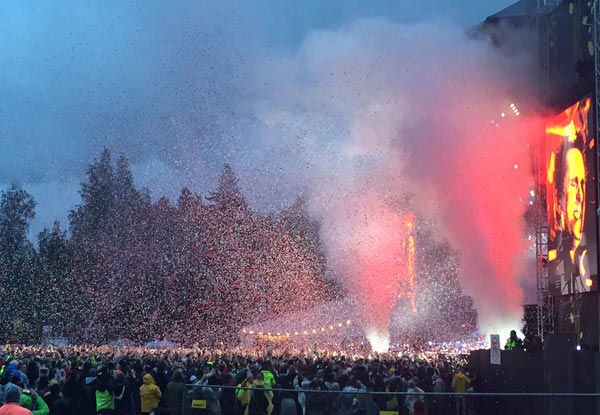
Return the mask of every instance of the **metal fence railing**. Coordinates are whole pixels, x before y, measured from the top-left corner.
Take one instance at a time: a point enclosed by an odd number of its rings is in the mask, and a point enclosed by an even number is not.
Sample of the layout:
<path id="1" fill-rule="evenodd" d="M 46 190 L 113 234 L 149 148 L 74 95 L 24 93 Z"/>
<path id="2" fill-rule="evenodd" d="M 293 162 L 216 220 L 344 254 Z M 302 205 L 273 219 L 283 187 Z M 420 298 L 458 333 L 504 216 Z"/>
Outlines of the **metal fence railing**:
<path id="1" fill-rule="evenodd" d="M 198 385 L 186 385 L 183 409 L 184 415 L 241 415 L 245 413 L 252 415 L 256 413 L 278 415 L 296 414 L 301 415 L 544 415 L 587 415 L 598 414 L 600 394 L 592 393 L 471 393 L 459 394 L 449 393 L 371 392 L 290 389 L 252 388 L 239 388 L 231 386 Z"/>

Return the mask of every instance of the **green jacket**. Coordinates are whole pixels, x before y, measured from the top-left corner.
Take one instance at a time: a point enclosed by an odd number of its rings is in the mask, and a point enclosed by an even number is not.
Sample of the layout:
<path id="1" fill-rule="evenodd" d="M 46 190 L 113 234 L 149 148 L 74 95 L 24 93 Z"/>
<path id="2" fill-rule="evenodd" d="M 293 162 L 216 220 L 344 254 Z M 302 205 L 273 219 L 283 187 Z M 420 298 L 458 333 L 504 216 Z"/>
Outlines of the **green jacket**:
<path id="1" fill-rule="evenodd" d="M 264 378 L 265 384 L 271 387 L 272 388 L 275 386 L 276 382 L 275 378 L 272 372 L 268 370 L 262 370 L 261 373 L 263 374 Z"/>
<path id="2" fill-rule="evenodd" d="M 96 401 L 96 411 L 98 412 L 104 409 L 113 409 L 114 411 L 114 406 L 115 402 L 113 396 L 108 390 L 102 391 L 97 390 L 95 393 Z"/>
<path id="3" fill-rule="evenodd" d="M 236 396 L 243 406 L 247 405 L 249 402 L 251 394 L 250 395 L 250 390 L 246 389 L 236 389 Z M 247 388 L 252 386 L 253 382 L 254 381 L 248 381 L 246 378 L 241 384 L 237 385 L 237 388 Z"/>
<path id="4" fill-rule="evenodd" d="M 505 347 L 505 350 L 512 350 L 518 348 L 522 348 L 522 341 L 519 337 L 518 339 L 514 340 L 509 337 L 507 340 Z"/>
<path id="5" fill-rule="evenodd" d="M 48 406 L 41 396 L 37 396 L 36 399 L 35 406 L 36 410 L 32 409 L 34 407 L 32 398 L 26 394 L 21 394 L 20 402 L 20 406 L 24 407 L 32 411 L 33 415 L 49 415 L 50 411 Z"/>

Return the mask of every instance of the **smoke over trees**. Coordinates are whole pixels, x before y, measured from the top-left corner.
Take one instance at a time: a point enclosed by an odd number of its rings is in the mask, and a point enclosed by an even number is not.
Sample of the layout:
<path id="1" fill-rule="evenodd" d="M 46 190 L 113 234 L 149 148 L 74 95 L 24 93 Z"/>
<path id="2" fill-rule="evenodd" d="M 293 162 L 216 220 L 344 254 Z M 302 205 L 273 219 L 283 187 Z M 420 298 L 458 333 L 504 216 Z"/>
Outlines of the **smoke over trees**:
<path id="1" fill-rule="evenodd" d="M 318 239 L 318 226 L 308 218 L 303 201 L 299 200 L 287 210 L 274 214 L 263 214 L 252 211 L 238 187 L 236 174 L 229 165 L 225 165 L 214 192 L 207 199 L 184 188 L 176 204 L 163 197 L 153 203 L 148 191 L 135 186 L 127 159 L 121 155 L 114 164 L 109 150 L 105 149 L 88 169 L 87 179 L 81 186 L 81 204 L 71 212 L 69 230 L 63 230 L 58 222 L 38 235 L 36 249 L 27 239 L 29 224 L 35 214 L 35 200 L 23 189 L 15 185 L 2 194 L 0 205 L 0 289 L 5 302 L 5 312 L 0 324 L 0 341 L 32 342 L 40 339 L 42 325 L 52 325 L 55 333 L 65 335 L 71 340 L 104 343 L 124 336 L 136 341 L 166 338 L 188 344 L 198 342 L 212 347 L 234 341 L 237 333 L 244 325 L 267 319 L 281 313 L 304 309 L 327 301 L 341 291 L 340 285 L 325 276 L 325 260 Z"/>

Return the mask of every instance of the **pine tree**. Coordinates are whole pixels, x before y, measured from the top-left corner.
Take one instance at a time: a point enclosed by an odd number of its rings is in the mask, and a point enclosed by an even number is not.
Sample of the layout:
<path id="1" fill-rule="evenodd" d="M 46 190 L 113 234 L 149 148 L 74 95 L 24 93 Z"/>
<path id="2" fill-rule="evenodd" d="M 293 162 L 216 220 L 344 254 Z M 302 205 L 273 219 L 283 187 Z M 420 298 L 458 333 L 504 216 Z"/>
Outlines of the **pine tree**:
<path id="1" fill-rule="evenodd" d="M 35 217 L 35 201 L 32 196 L 19 186 L 14 185 L 0 195 L 0 298 L 6 299 L 3 304 L 3 317 L 0 321 L 0 340 L 17 340 L 24 341 L 35 335 L 34 330 L 35 311 L 32 306 L 31 296 L 35 289 L 35 252 L 27 237 L 31 220 Z"/>
<path id="2" fill-rule="evenodd" d="M 45 228 L 38 236 L 38 246 L 39 258 L 38 273 L 39 279 L 38 290 L 40 294 L 39 314 L 41 325 L 52 325 L 54 333 L 71 337 L 77 330 L 78 326 L 76 321 L 71 317 L 80 314 L 79 310 L 84 309 L 86 304 L 82 300 L 80 287 L 76 285 L 82 282 L 75 278 L 74 271 L 74 258 L 73 245 L 67 236 L 66 232 L 61 229 L 59 222 L 55 222 L 51 230 Z"/>
<path id="3" fill-rule="evenodd" d="M 31 195 L 17 185 L 13 185 L 7 191 L 3 192 L 0 201 L 0 259 L 1 263 L 6 265 L 14 262 L 23 251 L 31 248 L 27 235 L 31 221 L 35 216 L 35 207 L 36 203 Z"/>
<path id="4" fill-rule="evenodd" d="M 75 266 L 79 280 L 76 285 L 82 287 L 81 295 L 90 310 L 81 334 L 82 339 L 95 341 L 112 340 L 126 324 L 138 328 L 141 321 L 157 318 L 163 292 L 159 275 L 155 274 L 154 257 L 145 254 L 151 251 L 152 240 L 148 240 L 152 225 L 147 220 L 151 204 L 148 192 L 139 190 L 135 187 L 128 160 L 121 154 L 117 159 L 115 168 L 112 163 L 110 151 L 105 148 L 100 157 L 88 169 L 88 177 L 81 190 L 82 204 L 70 213 L 71 229 L 75 246 Z"/>
<path id="5" fill-rule="evenodd" d="M 217 191 L 211 194 L 207 199 L 214 202 L 217 208 L 223 211 L 235 211 L 248 212 L 248 206 L 246 201 L 239 188 L 237 176 L 229 164 L 225 164 L 219 179 Z"/>
<path id="6" fill-rule="evenodd" d="M 111 162 L 111 155 L 108 149 L 104 148 L 102 153 L 100 159 L 90 166 L 87 171 L 88 181 L 83 183 L 80 192 L 82 203 L 75 210 L 71 211 L 69 216 L 71 225 L 71 231 L 74 239 L 91 243 L 100 241 L 109 234 L 110 220 L 114 205 L 114 174 Z"/>

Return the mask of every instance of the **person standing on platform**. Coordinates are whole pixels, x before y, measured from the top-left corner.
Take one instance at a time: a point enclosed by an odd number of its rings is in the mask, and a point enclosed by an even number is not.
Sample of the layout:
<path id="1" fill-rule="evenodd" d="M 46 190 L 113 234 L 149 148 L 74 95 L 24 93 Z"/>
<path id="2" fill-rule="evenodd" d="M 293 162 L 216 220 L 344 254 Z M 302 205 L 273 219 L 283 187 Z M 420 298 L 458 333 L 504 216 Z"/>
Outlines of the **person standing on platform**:
<path id="1" fill-rule="evenodd" d="M 505 350 L 508 351 L 516 349 L 522 349 L 523 347 L 523 341 L 517 335 L 515 330 L 511 330 L 510 335 L 505 345 Z"/>

